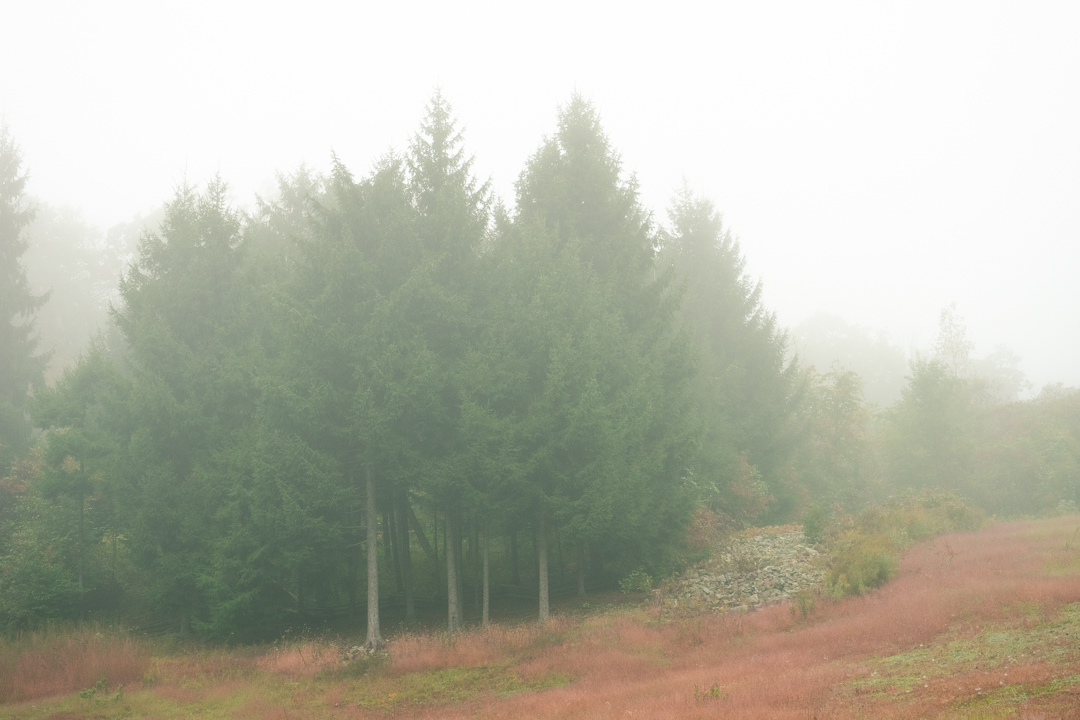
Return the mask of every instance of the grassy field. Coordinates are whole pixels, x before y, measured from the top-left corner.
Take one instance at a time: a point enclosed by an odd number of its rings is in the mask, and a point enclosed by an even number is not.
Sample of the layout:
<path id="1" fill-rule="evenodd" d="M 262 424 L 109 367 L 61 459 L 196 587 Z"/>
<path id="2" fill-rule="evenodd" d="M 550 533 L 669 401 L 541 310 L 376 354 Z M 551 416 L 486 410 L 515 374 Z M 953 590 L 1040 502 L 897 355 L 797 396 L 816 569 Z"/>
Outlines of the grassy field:
<path id="1" fill-rule="evenodd" d="M 0 645 L 0 718 L 372 718 L 395 717 L 446 718 L 813 718 L 969 718 L 1080 719 L 1080 517 L 992 525 L 981 532 L 945 535 L 913 547 L 903 557 L 898 578 L 865 596 L 719 616 L 659 618 L 656 607 L 611 608 L 589 614 L 566 612 L 544 629 L 528 624 L 470 631 L 451 638 L 435 635 L 398 635 L 392 639 L 387 656 L 341 664 L 342 648 L 326 641 L 299 642 L 268 648 L 233 650 L 167 649 L 105 631 L 42 632 Z"/>

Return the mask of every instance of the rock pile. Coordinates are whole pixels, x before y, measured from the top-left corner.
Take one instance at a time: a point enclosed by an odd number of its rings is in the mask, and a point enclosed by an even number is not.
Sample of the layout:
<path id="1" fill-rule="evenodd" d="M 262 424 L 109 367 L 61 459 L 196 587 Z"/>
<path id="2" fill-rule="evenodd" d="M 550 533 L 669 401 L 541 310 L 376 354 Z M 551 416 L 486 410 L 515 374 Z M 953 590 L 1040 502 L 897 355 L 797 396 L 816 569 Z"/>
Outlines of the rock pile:
<path id="1" fill-rule="evenodd" d="M 820 586 L 823 573 L 816 562 L 820 554 L 807 544 L 801 528 L 788 526 L 777 528 L 762 528 L 730 538 L 714 551 L 711 558 L 688 570 L 671 582 L 665 590 L 665 604 L 674 611 L 688 612 L 746 610 L 784 601 L 803 591 L 810 591 Z"/>

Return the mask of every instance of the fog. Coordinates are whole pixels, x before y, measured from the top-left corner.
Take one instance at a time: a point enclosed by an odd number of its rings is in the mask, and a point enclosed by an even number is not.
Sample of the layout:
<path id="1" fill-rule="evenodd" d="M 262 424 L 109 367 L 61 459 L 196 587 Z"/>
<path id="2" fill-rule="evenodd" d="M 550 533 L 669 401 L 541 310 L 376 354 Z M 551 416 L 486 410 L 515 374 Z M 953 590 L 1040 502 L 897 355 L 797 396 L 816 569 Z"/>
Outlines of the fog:
<path id="1" fill-rule="evenodd" d="M 453 102 L 480 177 L 490 177 L 498 194 L 512 202 L 516 175 L 554 121 L 557 107 L 577 91 L 594 101 L 626 168 L 637 173 L 645 205 L 663 222 L 671 196 L 684 180 L 720 207 L 782 324 L 794 327 L 825 311 L 911 354 L 931 347 L 941 309 L 955 303 L 982 358 L 1004 345 L 1016 355 L 1034 390 L 1051 381 L 1080 386 L 1080 285 L 1075 280 L 1080 254 L 1080 8 L 1063 2 L 1027 7 L 986 4 L 908 4 L 893 10 L 851 5 L 776 4 L 702 9 L 700 4 L 669 4 L 663 13 L 616 13 L 580 3 L 494 4 L 385 3 L 381 9 L 312 2 L 295 11 L 269 10 L 262 4 L 189 2 L 160 12 L 140 3 L 44 3 L 5 8 L 5 41 L 0 47 L 0 107 L 31 174 L 28 192 L 50 206 L 74 208 L 102 231 L 153 211 L 185 180 L 199 184 L 220 173 L 241 207 L 269 188 L 275 172 L 306 164 L 324 171 L 333 152 L 361 172 L 390 147 L 405 148 L 436 86 Z"/>

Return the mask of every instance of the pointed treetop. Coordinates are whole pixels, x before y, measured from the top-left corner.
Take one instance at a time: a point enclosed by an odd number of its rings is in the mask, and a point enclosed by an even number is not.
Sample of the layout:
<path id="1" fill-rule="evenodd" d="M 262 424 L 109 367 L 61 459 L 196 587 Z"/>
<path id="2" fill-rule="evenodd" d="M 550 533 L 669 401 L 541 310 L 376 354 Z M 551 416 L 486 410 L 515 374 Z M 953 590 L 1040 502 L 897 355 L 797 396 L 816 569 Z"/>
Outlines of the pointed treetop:
<path id="1" fill-rule="evenodd" d="M 517 218 L 526 221 L 538 220 L 557 233 L 565 241 L 573 237 L 582 242 L 582 255 L 603 278 L 636 285 L 647 272 L 656 249 L 656 240 L 649 213 L 640 205 L 636 178 L 632 175 L 623 179 L 621 158 L 613 149 L 601 126 L 599 114 L 592 103 L 576 93 L 559 113 L 557 133 L 544 141 L 529 161 L 517 184 Z"/>
<path id="2" fill-rule="evenodd" d="M 421 213 L 431 211 L 437 201 L 436 196 L 447 188 L 463 188 L 468 199 L 478 203 L 489 193 L 489 182 L 477 188 L 477 182 L 471 173 L 473 157 L 465 155 L 463 131 L 458 128 L 449 102 L 438 88 L 427 108 L 420 130 L 410 142 L 407 163 L 415 196 Z"/>

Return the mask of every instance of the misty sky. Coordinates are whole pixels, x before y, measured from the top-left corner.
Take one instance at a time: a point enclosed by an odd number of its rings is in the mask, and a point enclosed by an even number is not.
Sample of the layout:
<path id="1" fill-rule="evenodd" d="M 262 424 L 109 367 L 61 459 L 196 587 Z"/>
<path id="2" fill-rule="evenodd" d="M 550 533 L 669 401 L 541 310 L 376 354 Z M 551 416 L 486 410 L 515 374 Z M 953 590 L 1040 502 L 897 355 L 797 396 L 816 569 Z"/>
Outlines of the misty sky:
<path id="1" fill-rule="evenodd" d="M 292 170 L 301 162 L 326 170 L 332 149 L 360 176 L 390 147 L 404 151 L 437 85 L 453 104 L 479 173 L 511 204 L 514 181 L 545 133 L 553 132 L 556 110 L 575 90 L 594 100 L 627 170 L 637 172 L 645 204 L 665 221 L 668 200 L 685 179 L 720 207 L 783 324 L 793 325 L 821 309 L 890 334 L 903 347 L 930 348 L 940 308 L 956 302 L 981 355 L 1004 343 L 1023 358 L 1023 369 L 1037 387 L 1052 381 L 1080 384 L 1080 3 L 649 3 L 544 2 L 540 3 L 305 3 L 203 2 L 6 2 L 0 57 L 0 105 L 32 176 L 27 192 L 52 204 L 73 205 L 103 228 L 161 204 L 185 178 L 197 184 L 220 172 L 241 206 L 268 187 L 275 170 Z"/>

